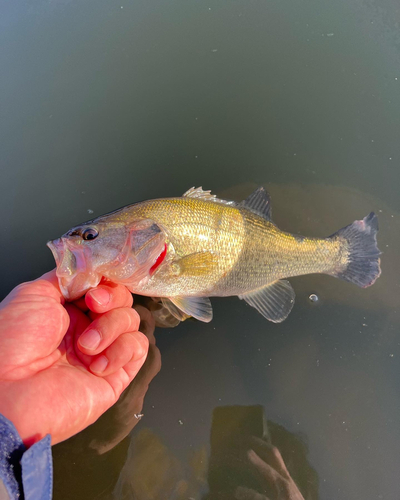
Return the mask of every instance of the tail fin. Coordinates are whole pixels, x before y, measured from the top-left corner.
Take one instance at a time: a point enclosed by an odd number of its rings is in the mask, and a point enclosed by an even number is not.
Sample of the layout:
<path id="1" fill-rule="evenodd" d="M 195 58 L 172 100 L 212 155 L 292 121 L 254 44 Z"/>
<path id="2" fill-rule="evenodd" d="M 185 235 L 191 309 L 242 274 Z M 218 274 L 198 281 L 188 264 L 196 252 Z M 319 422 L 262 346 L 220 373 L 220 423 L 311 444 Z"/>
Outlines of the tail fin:
<path id="1" fill-rule="evenodd" d="M 377 245 L 378 217 L 372 212 L 362 220 L 357 220 L 335 233 L 331 238 L 338 238 L 346 240 L 347 244 L 348 258 L 347 267 L 336 273 L 335 276 L 364 288 L 372 285 L 381 274 L 379 252 Z"/>

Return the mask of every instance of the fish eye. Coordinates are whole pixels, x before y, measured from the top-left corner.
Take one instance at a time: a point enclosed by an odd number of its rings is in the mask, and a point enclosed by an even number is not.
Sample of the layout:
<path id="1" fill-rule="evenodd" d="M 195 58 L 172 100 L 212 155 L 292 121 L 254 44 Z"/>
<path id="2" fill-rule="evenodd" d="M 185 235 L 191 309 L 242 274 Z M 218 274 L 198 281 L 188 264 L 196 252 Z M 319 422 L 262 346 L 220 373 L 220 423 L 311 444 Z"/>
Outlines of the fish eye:
<path id="1" fill-rule="evenodd" d="M 99 234 L 97 230 L 93 228 L 86 228 L 82 233 L 82 238 L 85 240 L 91 240 L 95 239 L 98 235 Z"/>

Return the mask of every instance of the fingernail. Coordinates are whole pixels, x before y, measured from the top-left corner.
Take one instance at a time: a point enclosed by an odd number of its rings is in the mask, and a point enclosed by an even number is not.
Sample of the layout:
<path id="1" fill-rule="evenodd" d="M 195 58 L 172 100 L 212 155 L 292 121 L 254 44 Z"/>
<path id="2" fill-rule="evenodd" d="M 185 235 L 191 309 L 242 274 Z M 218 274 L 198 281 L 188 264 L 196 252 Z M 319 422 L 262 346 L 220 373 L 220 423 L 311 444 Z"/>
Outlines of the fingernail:
<path id="1" fill-rule="evenodd" d="M 101 306 L 106 306 L 110 301 L 110 294 L 106 289 L 102 288 L 98 288 L 96 289 L 91 291 L 90 294 L 94 301 L 98 303 Z"/>
<path id="2" fill-rule="evenodd" d="M 101 340 L 101 337 L 98 331 L 94 329 L 91 329 L 84 332 L 79 339 L 79 344 L 83 347 L 87 349 L 92 350 L 96 349 L 99 345 Z"/>
<path id="3" fill-rule="evenodd" d="M 90 368 L 93 371 L 97 373 L 103 373 L 107 366 L 109 361 L 106 357 L 102 355 L 103 356 L 98 357 L 96 360 L 91 363 Z"/>

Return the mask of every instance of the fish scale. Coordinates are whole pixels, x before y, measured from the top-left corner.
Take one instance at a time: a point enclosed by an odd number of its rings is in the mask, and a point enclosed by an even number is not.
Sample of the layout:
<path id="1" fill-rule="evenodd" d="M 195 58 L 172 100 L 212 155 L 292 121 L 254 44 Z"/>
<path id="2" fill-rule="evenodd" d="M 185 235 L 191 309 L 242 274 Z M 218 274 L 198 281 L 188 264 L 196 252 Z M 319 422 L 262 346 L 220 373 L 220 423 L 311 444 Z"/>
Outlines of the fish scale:
<path id="1" fill-rule="evenodd" d="M 104 277 L 127 286 L 134 293 L 161 298 L 165 307 L 180 320 L 192 316 L 203 321 L 211 321 L 212 309 L 208 297 L 236 295 L 245 300 L 271 321 L 279 322 L 286 318 L 293 306 L 295 293 L 286 278 L 313 273 L 323 273 L 338 277 L 364 287 L 373 284 L 380 274 L 379 252 L 376 241 L 378 227 L 376 215 L 372 213 L 360 221 L 356 221 L 328 238 L 313 238 L 294 235 L 280 230 L 272 221 L 270 195 L 261 187 L 240 203 L 222 200 L 201 188 L 192 188 L 181 197 L 150 200 L 134 204 L 75 227 L 58 240 L 48 243 L 56 258 L 60 286 L 67 299 L 75 298 L 85 292 L 85 276 L 90 287 Z M 89 235 L 91 240 L 85 241 L 85 235 Z"/>
<path id="2" fill-rule="evenodd" d="M 340 242 L 326 239 L 308 238 L 299 238 L 279 230 L 275 225 L 258 215 L 243 207 L 235 207 L 199 199 L 169 199 L 143 203 L 135 209 L 134 217 L 149 217 L 165 229 L 168 236 L 167 240 L 173 247 L 178 258 L 200 252 L 209 252 L 217 257 L 216 262 L 210 263 L 200 276 L 194 275 L 195 269 L 188 269 L 180 273 L 171 269 L 166 265 L 159 269 L 139 292 L 143 294 L 171 297 L 185 295 L 222 296 L 238 295 L 271 283 L 281 278 L 319 272 L 328 272 L 340 264 Z"/>

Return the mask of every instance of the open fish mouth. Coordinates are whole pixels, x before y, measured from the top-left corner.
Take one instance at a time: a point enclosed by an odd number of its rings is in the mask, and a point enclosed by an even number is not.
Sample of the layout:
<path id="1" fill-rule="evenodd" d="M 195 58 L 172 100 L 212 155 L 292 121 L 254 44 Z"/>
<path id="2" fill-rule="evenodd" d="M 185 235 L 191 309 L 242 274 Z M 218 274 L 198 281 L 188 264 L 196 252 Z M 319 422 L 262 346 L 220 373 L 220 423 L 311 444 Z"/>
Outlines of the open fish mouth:
<path id="1" fill-rule="evenodd" d="M 97 286 L 101 278 L 97 273 L 94 273 L 87 263 L 91 261 L 86 254 L 88 250 L 78 245 L 70 245 L 68 241 L 64 238 L 60 238 L 48 242 L 47 245 L 51 250 L 56 262 L 56 274 L 58 279 L 61 292 L 66 300 L 74 300 L 79 298 L 85 294 L 89 289 Z"/>

